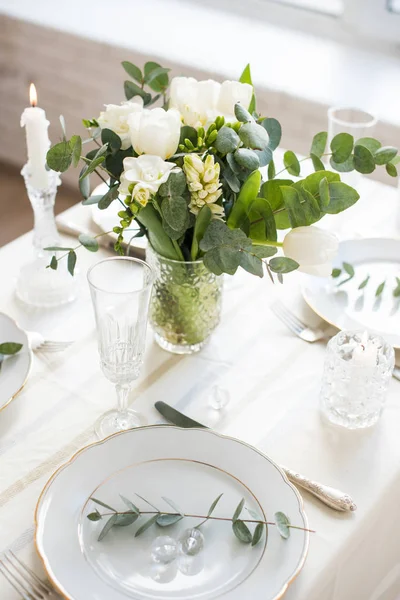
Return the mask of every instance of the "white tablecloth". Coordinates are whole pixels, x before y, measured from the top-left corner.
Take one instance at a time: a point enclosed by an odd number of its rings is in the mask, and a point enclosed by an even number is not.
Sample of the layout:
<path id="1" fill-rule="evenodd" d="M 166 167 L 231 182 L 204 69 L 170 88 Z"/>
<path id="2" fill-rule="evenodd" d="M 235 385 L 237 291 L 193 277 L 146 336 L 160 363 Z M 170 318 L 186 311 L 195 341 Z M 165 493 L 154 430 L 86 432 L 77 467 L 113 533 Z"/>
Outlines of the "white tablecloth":
<path id="1" fill-rule="evenodd" d="M 386 411 L 377 427 L 355 433 L 332 427 L 321 421 L 318 400 L 325 348 L 324 343 L 308 344 L 295 337 L 272 314 L 268 306 L 277 293 L 300 313 L 305 309 L 300 300 L 301 274 L 288 275 L 283 287 L 242 273 L 226 285 L 222 323 L 209 344 L 200 354 L 189 357 L 170 355 L 158 348 L 149 332 L 144 368 L 131 397 L 134 406 L 146 415 L 149 423 L 161 422 L 153 406 L 155 400 L 163 400 L 220 431 L 251 443 L 277 461 L 316 479 L 346 491 L 354 497 L 359 507 L 355 514 L 339 514 L 325 507 L 306 493 L 304 499 L 310 525 L 317 533 L 311 537 L 309 556 L 304 568 L 287 593 L 288 600 L 392 600 L 400 595 L 400 525 L 397 514 L 400 491 L 400 382 L 392 380 Z M 116 403 L 113 388 L 99 370 L 94 323 L 88 290 L 84 276 L 88 266 L 104 255 L 80 251 L 79 262 L 82 278 L 82 288 L 79 301 L 58 310 L 32 310 L 18 303 L 14 296 L 14 284 L 20 266 L 27 261 L 31 250 L 31 233 L 0 249 L 0 310 L 17 319 L 23 328 L 39 331 L 50 339 L 75 339 L 75 344 L 62 354 L 36 354 L 30 377 L 23 391 L 0 415 L 0 551 L 10 548 L 42 575 L 41 565 L 34 548 L 34 509 L 41 490 L 54 470 L 80 448 L 94 440 L 93 425 L 98 416 Z M 365 235 L 394 235 L 398 196 L 395 189 L 364 180 L 364 198 L 353 215 L 358 216 L 356 229 Z M 207 406 L 207 393 L 215 383 L 231 391 L 231 404 L 220 414 Z M 0 576 L 0 600 L 15 600 L 19 597 Z M 78 206 L 68 211 L 67 218 L 76 221 L 88 220 L 88 210 Z"/>

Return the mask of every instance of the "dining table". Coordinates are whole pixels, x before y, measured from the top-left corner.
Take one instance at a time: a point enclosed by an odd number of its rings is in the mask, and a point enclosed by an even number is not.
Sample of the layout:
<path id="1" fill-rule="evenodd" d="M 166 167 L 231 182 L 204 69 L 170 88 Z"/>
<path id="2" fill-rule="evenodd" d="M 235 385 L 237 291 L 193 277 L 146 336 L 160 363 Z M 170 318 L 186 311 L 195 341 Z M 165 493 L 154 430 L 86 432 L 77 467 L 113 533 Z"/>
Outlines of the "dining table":
<path id="1" fill-rule="evenodd" d="M 305 565 L 284 596 L 288 600 L 394 600 L 400 597 L 400 521 L 396 518 L 400 495 L 400 381 L 391 380 L 385 411 L 377 425 L 364 430 L 349 430 L 332 425 L 321 418 L 319 395 L 327 340 L 310 344 L 296 337 L 270 310 L 271 303 L 279 299 L 311 326 L 322 322 L 302 300 L 301 289 L 305 275 L 296 272 L 285 276 L 282 284 L 241 271 L 234 277 L 226 276 L 221 323 L 202 352 L 191 355 L 171 355 L 157 346 L 149 326 L 142 372 L 133 387 L 129 402 L 152 424 L 164 422 L 153 405 L 160 399 L 217 431 L 253 445 L 277 463 L 350 494 L 359 508 L 354 512 L 335 512 L 306 492 L 301 492 L 312 533 Z M 20 268 L 33 254 L 31 231 L 0 249 L 0 310 L 16 320 L 22 329 L 40 332 L 46 339 L 74 341 L 65 351 L 56 353 L 36 352 L 27 382 L 19 394 L 0 413 L 0 553 L 10 549 L 40 576 L 46 576 L 35 548 L 35 508 L 41 491 L 53 473 L 80 449 L 96 441 L 93 425 L 100 415 L 115 405 L 115 391 L 100 370 L 94 318 L 86 275 L 89 266 L 112 253 L 104 248 L 93 254 L 82 248 L 78 251 L 77 273 L 80 292 L 76 301 L 57 308 L 40 309 L 24 305 L 15 297 L 15 282 Z M 325 226 L 329 228 L 340 222 L 347 236 L 351 226 L 355 237 L 400 237 L 400 197 L 396 188 L 364 177 L 360 183 L 361 200 L 344 215 L 327 217 Z M 77 204 L 58 217 L 93 231 L 90 208 Z M 218 411 L 209 404 L 216 385 L 229 393 L 229 403 Z M 18 600 L 18 594 L 0 577 L 0 600 Z M 63 245 L 76 245 L 76 239 L 63 235 Z M 261 589 L 257 600 L 264 598 Z"/>

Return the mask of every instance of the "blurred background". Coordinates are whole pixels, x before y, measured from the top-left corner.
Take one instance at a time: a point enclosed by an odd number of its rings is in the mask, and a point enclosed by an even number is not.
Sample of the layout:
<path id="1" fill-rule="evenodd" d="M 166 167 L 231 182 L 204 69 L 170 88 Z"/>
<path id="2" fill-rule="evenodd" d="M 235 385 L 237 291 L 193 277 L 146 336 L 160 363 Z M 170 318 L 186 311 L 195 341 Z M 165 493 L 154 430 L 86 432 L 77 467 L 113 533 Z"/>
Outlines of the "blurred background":
<path id="1" fill-rule="evenodd" d="M 379 119 L 373 134 L 385 144 L 400 146 L 400 0 L 228 0 L 69 0 L 63 3 L 52 0 L 0 0 L 0 203 L 1 213 L 0 246 L 31 228 L 32 216 L 20 170 L 26 159 L 25 132 L 20 126 L 20 115 L 28 104 L 29 83 L 34 82 L 38 91 L 38 105 L 44 109 L 51 123 L 49 131 L 53 144 L 61 138 L 59 115 L 65 116 L 68 135 L 83 133 L 81 118 L 97 117 L 104 103 L 118 103 L 124 99 L 123 86 L 125 74 L 120 64 L 125 59 L 142 67 L 147 60 L 154 60 L 172 69 L 171 75 L 191 75 L 197 78 L 237 79 L 246 64 L 250 62 L 260 111 L 263 115 L 276 117 L 283 126 L 282 147 L 299 152 L 307 153 L 314 133 L 328 128 L 327 109 L 332 106 L 352 106 L 366 111 Z M 64 176 L 64 185 L 59 189 L 56 205 L 57 213 L 81 199 L 77 190 L 78 171 L 71 170 Z M 380 168 L 372 175 L 391 185 L 398 184 Z"/>

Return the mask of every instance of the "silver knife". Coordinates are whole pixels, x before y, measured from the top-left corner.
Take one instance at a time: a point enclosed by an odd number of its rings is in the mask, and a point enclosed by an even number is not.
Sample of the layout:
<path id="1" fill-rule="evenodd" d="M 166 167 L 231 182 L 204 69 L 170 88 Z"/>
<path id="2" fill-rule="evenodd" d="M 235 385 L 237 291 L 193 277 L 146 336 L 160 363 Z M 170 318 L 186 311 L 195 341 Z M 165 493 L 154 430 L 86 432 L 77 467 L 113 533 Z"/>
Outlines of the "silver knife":
<path id="1" fill-rule="evenodd" d="M 92 233 L 72 222 L 60 219 L 56 219 L 57 228 L 59 232 L 77 238 L 82 234 L 94 235 Z M 144 260 L 145 258 L 145 249 L 137 247 L 137 246 L 123 242 L 122 247 L 125 253 L 129 256 L 135 257 Z M 99 245 L 100 246 L 114 252 L 114 248 L 115 240 L 107 234 L 105 234 L 96 238 Z"/>
<path id="2" fill-rule="evenodd" d="M 302 475 L 285 467 L 280 467 L 292 483 L 308 491 L 326 505 L 335 510 L 345 512 L 350 511 L 354 511 L 358 508 L 350 496 L 336 489 L 308 479 Z M 182 428 L 201 428 L 208 429 L 208 427 L 186 416 L 163 401 L 157 401 L 154 406 L 163 417 L 168 421 Z"/>

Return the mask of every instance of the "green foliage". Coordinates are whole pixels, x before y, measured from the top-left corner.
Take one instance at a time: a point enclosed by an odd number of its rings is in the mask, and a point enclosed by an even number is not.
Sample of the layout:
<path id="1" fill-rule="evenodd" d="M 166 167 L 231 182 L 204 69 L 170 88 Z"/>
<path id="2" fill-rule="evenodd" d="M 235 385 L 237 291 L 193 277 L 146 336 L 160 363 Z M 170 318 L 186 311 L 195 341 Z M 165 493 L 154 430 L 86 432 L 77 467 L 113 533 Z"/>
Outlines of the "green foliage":
<path id="1" fill-rule="evenodd" d="M 321 171 L 325 170 L 325 167 L 323 163 L 320 158 L 316 155 L 312 153 L 310 155 L 313 165 L 315 171 Z"/>
<path id="2" fill-rule="evenodd" d="M 253 537 L 247 525 L 243 521 L 239 520 L 235 520 L 232 524 L 232 528 L 233 532 L 238 540 L 243 543 L 248 544 L 252 543 Z"/>
<path id="3" fill-rule="evenodd" d="M 376 165 L 385 165 L 391 161 L 392 159 L 396 157 L 397 153 L 397 148 L 389 146 L 384 146 L 386 147 L 381 147 L 377 150 L 376 150 L 374 154 L 374 158 Z"/>
<path id="4" fill-rule="evenodd" d="M 271 160 L 268 166 L 268 179 L 271 180 L 275 178 L 276 174 L 275 164 L 273 160 Z"/>
<path id="5" fill-rule="evenodd" d="M 400 278 L 398 277 L 396 277 L 396 286 L 393 291 L 393 296 L 396 298 L 400 297 Z"/>
<path id="6" fill-rule="evenodd" d="M 340 181 L 329 183 L 329 204 L 323 208 L 324 212 L 330 214 L 338 214 L 356 203 L 360 196 L 356 190 Z"/>
<path id="7" fill-rule="evenodd" d="M 163 198 L 161 205 L 161 212 L 163 220 L 163 228 L 172 240 L 177 240 L 184 234 L 190 223 L 189 214 L 187 203 L 182 196 L 167 196 Z"/>
<path id="8" fill-rule="evenodd" d="M 362 145 L 356 145 L 354 148 L 354 166 L 357 171 L 363 174 L 367 174 L 372 173 L 375 169 L 375 163 L 374 158 L 372 154 L 369 149 Z"/>
<path id="9" fill-rule="evenodd" d="M 219 153 L 223 155 L 234 152 L 239 145 L 240 139 L 236 132 L 232 128 L 224 126 L 218 132 L 217 137 L 215 141 L 214 146 Z"/>
<path id="10" fill-rule="evenodd" d="M 191 258 L 194 262 L 198 257 L 199 251 L 199 245 L 210 222 L 212 217 L 212 213 L 209 207 L 206 205 L 201 208 L 198 214 L 196 219 L 195 224 L 193 235 L 193 239 L 191 249 Z"/>
<path id="11" fill-rule="evenodd" d="M 334 162 L 338 164 L 343 163 L 349 158 L 352 152 L 354 143 L 354 137 L 347 133 L 340 133 L 333 137 L 330 145 L 332 153 L 332 158 Z"/>
<path id="12" fill-rule="evenodd" d="M 313 138 L 311 147 L 310 151 L 310 155 L 313 155 L 318 158 L 321 158 L 324 153 L 326 148 L 327 140 L 328 135 L 327 132 L 321 132 L 316 134 Z"/>
<path id="13" fill-rule="evenodd" d="M 205 266 L 213 273 L 220 275 L 224 272 L 233 275 L 240 265 L 241 255 L 242 249 L 251 249 L 251 242 L 247 237 L 244 232 L 239 229 L 230 229 L 223 221 L 215 220 L 210 223 L 200 244 L 200 249 L 205 252 L 204 261 Z"/>
<path id="14" fill-rule="evenodd" d="M 140 87 L 132 81 L 126 80 L 124 83 L 124 88 L 126 99 L 129 100 L 135 96 L 139 96 L 142 98 L 145 105 L 149 104 L 151 100 L 151 94 L 146 92 Z"/>
<path id="15" fill-rule="evenodd" d="M 251 74 L 250 64 L 247 64 L 242 73 L 239 80 L 242 83 L 247 83 L 253 86 Z M 253 87 L 253 92 L 250 104 L 248 108 L 249 111 L 252 115 L 256 110 L 256 100 L 254 91 Z"/>
<path id="16" fill-rule="evenodd" d="M 273 152 L 279 145 L 281 140 L 282 134 L 282 129 L 280 124 L 278 120 L 274 118 L 266 118 L 261 121 L 260 125 L 265 128 L 269 137 L 268 146 Z"/>
<path id="17" fill-rule="evenodd" d="M 287 257 L 274 257 L 269 262 L 269 267 L 273 272 L 283 274 L 291 272 L 299 268 L 300 265 L 294 260 Z"/>
<path id="18" fill-rule="evenodd" d="M 277 231 L 273 212 L 268 200 L 262 197 L 257 197 L 252 204 L 248 215 L 248 219 L 250 224 L 248 234 L 251 240 L 256 243 L 261 243 L 267 241 L 277 241 Z"/>
<path id="19" fill-rule="evenodd" d="M 98 203 L 98 208 L 101 210 L 105 210 L 118 196 L 118 186 L 116 183 L 114 186 L 110 187 L 107 191 L 100 199 Z"/>
<path id="20" fill-rule="evenodd" d="M 242 498 L 237 507 L 233 515 L 232 520 L 234 522 L 238 519 L 242 512 L 245 504 L 245 500 L 246 499 Z"/>
<path id="21" fill-rule="evenodd" d="M 290 151 L 286 151 L 284 155 L 284 159 L 283 161 L 285 166 L 288 173 L 296 177 L 300 175 L 300 164 L 298 159 L 294 152 Z"/>
<path id="22" fill-rule="evenodd" d="M 356 145 L 360 145 L 365 147 L 373 154 L 381 147 L 381 143 L 377 140 L 373 138 L 368 137 L 364 137 L 356 141 Z"/>
<path id="23" fill-rule="evenodd" d="M 251 115 L 240 103 L 236 103 L 234 107 L 235 115 L 238 121 L 243 123 L 252 122 L 254 121 L 252 116 Z"/>
<path id="24" fill-rule="evenodd" d="M 260 171 L 256 170 L 247 178 L 242 187 L 228 218 L 227 223 L 229 228 L 234 229 L 241 226 L 249 213 L 251 205 L 258 195 L 261 182 L 261 175 Z"/>
<path id="25" fill-rule="evenodd" d="M 109 129 L 103 128 L 101 134 L 101 140 L 103 145 L 107 144 L 112 152 L 118 152 L 121 148 L 121 140 L 119 136 L 113 131 Z"/>
<path id="26" fill-rule="evenodd" d="M 51 147 L 47 153 L 46 157 L 46 161 L 49 168 L 57 172 L 66 172 L 74 160 L 74 165 L 76 160 L 76 154 L 79 147 L 79 140 L 82 139 L 78 136 L 73 136 L 69 142 L 65 140 Z"/>
<path id="27" fill-rule="evenodd" d="M 141 209 L 136 218 L 139 223 L 145 228 L 147 229 L 150 243 L 154 250 L 160 254 L 160 255 L 173 260 L 181 260 L 182 258 L 178 253 L 171 239 L 164 230 L 161 219 L 153 206 L 149 203 L 145 207 Z"/>
<path id="28" fill-rule="evenodd" d="M 265 525 L 264 523 L 258 523 L 254 531 L 251 544 L 253 547 L 257 545 L 261 540 L 264 531 Z"/>
<path id="29" fill-rule="evenodd" d="M 342 271 L 341 269 L 337 268 L 333 268 L 331 276 L 334 278 L 338 278 L 341 275 Z"/>
<path id="30" fill-rule="evenodd" d="M 142 84 L 144 80 L 143 79 L 143 75 L 141 70 L 135 65 L 127 61 L 123 61 L 121 64 L 129 76 L 134 79 L 140 84 Z"/>
<path id="31" fill-rule="evenodd" d="M 164 93 L 168 87 L 169 81 L 168 73 L 171 69 L 166 69 L 162 67 L 157 63 L 152 61 L 148 61 L 144 66 L 144 81 L 153 91 L 157 92 Z"/>
<path id="32" fill-rule="evenodd" d="M 72 249 L 68 251 L 67 267 L 69 272 L 73 277 L 76 264 L 77 258 L 76 252 Z"/>
<path id="33" fill-rule="evenodd" d="M 17 353 L 22 349 L 23 345 L 23 344 L 18 343 L 14 342 L 5 342 L 0 344 L 0 354 L 3 355 L 13 355 Z"/>
<path id="34" fill-rule="evenodd" d="M 367 285 L 370 279 L 370 275 L 368 275 L 360 284 L 358 287 L 359 291 L 360 290 L 364 289 Z"/>
<path id="35" fill-rule="evenodd" d="M 276 525 L 280 534 L 282 538 L 287 539 L 290 537 L 290 521 L 288 517 L 283 513 L 282 512 L 278 512 L 274 514 Z"/>
<path id="36" fill-rule="evenodd" d="M 244 148 L 240 148 L 234 152 L 234 158 L 238 165 L 251 171 L 253 171 L 259 168 L 260 164 L 258 156 L 255 152 L 249 149 Z"/>
<path id="37" fill-rule="evenodd" d="M 86 234 L 80 234 L 78 240 L 79 238 L 79 241 L 85 248 L 91 252 L 97 252 L 99 248 L 99 245 L 96 239 Z"/>
<path id="38" fill-rule="evenodd" d="M 383 282 L 379 284 L 376 290 L 375 295 L 377 297 L 381 296 L 382 292 L 383 293 L 386 283 L 386 281 L 383 281 Z"/>
<path id="39" fill-rule="evenodd" d="M 238 134 L 245 147 L 257 150 L 264 150 L 268 145 L 268 135 L 266 131 L 262 126 L 253 122 L 251 123 L 246 123 L 240 127 Z"/>
<path id="40" fill-rule="evenodd" d="M 158 192 L 161 197 L 165 197 L 170 196 L 170 197 L 179 196 L 183 195 L 187 187 L 186 178 L 182 170 L 177 172 L 171 172 L 166 182 L 162 184 L 159 188 Z"/>

